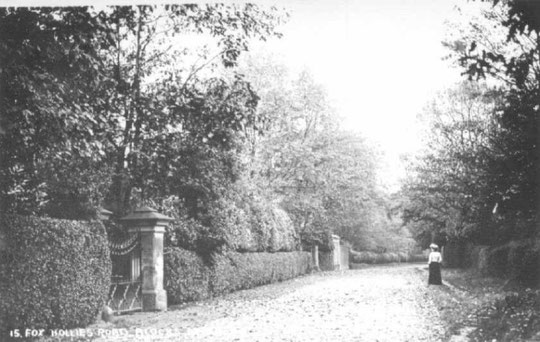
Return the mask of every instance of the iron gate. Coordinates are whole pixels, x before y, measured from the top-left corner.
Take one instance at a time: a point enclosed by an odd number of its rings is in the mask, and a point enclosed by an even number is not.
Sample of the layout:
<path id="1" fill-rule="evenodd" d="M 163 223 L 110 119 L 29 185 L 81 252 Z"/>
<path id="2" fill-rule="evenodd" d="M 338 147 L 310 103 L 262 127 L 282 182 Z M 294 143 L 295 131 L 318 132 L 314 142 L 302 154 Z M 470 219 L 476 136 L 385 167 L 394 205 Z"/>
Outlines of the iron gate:
<path id="1" fill-rule="evenodd" d="M 142 310 L 142 293 L 141 260 L 140 234 L 136 233 L 131 235 L 122 241 L 113 241 L 109 240 L 109 247 L 111 252 L 112 270 L 112 275 L 107 304 L 115 313 L 123 313 Z"/>

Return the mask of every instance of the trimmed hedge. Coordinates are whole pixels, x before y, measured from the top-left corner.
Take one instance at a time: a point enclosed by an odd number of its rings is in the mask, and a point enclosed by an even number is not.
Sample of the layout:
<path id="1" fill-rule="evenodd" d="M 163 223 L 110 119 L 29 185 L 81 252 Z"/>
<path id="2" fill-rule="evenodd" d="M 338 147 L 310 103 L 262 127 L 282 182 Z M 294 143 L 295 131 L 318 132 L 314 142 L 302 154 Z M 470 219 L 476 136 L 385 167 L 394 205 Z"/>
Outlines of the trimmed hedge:
<path id="1" fill-rule="evenodd" d="M 5 243 L 0 252 L 0 324 L 0 334 L 12 329 L 70 329 L 89 325 L 95 320 L 106 299 L 110 285 L 111 265 L 105 229 L 100 221 L 73 221 L 25 216 L 2 216 L 0 220 L 0 234 Z"/>
<path id="2" fill-rule="evenodd" d="M 359 264 L 361 263 L 374 264 L 391 263 L 404 262 L 417 261 L 415 257 L 406 253 L 402 252 L 396 253 L 376 253 L 368 251 L 359 251 L 361 252 L 350 250 L 350 257 L 351 263 Z M 422 259 L 428 260 L 427 259 L 422 256 Z"/>
<path id="3" fill-rule="evenodd" d="M 202 258 L 194 252 L 175 247 L 176 248 L 166 248 L 164 256 L 164 286 L 167 292 L 169 304 L 174 304 L 205 299 L 210 297 L 210 292 L 209 283 L 210 275 L 206 266 Z"/>
<path id="4" fill-rule="evenodd" d="M 191 301 L 204 299 L 243 289 L 251 288 L 256 286 L 293 278 L 306 273 L 311 270 L 311 254 L 306 252 L 254 253 L 245 253 L 229 252 L 213 254 L 209 263 L 205 264 L 204 259 L 193 251 L 189 251 L 174 247 L 170 247 L 165 250 L 165 288 L 167 292 L 169 304 L 178 304 Z"/>

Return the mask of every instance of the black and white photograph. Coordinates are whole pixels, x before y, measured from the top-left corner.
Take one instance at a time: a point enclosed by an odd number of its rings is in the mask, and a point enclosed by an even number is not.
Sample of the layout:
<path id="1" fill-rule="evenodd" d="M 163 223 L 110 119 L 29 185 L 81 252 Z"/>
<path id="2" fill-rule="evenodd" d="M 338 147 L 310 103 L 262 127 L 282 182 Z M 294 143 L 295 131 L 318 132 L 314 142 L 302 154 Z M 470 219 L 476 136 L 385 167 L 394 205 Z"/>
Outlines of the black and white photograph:
<path id="1" fill-rule="evenodd" d="M 249 1 L 113 0 L 0 0 L 0 342 L 207 342 L 540 342 L 540 0 L 255 0 Z"/>

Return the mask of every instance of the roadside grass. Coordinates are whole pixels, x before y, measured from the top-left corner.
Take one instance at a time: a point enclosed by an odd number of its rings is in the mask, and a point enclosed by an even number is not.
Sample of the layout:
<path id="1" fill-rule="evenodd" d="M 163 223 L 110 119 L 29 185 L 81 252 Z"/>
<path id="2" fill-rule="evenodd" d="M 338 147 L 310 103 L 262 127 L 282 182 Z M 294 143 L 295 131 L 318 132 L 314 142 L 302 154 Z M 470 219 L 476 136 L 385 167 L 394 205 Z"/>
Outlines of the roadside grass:
<path id="1" fill-rule="evenodd" d="M 428 294 L 439 309 L 441 317 L 447 326 L 447 332 L 446 341 L 501 342 L 509 342 L 540 341 L 540 290 L 528 289 L 512 284 L 511 288 L 504 279 L 483 276 L 474 270 L 452 269 L 443 269 L 444 286 L 430 286 Z"/>

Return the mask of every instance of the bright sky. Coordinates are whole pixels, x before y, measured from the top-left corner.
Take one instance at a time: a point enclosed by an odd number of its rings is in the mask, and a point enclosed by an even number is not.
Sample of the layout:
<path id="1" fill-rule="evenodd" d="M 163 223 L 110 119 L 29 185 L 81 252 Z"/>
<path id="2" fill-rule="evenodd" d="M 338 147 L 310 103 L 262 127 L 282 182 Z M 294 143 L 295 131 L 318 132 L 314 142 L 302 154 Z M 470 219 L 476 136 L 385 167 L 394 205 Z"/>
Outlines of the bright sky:
<path id="1" fill-rule="evenodd" d="M 317 81 L 324 85 L 340 114 L 346 118 L 346 127 L 357 131 L 379 145 L 385 154 L 384 163 L 385 168 L 381 173 L 382 182 L 396 191 L 399 178 L 404 176 L 404 168 L 400 161 L 400 154 L 414 153 L 420 147 L 419 130 L 415 117 L 437 91 L 460 80 L 460 70 L 451 68 L 449 62 L 441 59 L 447 52 L 441 43 L 445 35 L 445 20 L 455 18 L 454 4 L 459 3 L 467 5 L 466 1 L 404 0 L 322 0 L 310 1 L 296 0 L 285 4 L 291 15 L 290 21 L 282 30 L 284 37 L 280 40 L 271 43 L 271 49 L 283 55 L 288 64 L 299 69 L 305 67 L 311 71 Z"/>

